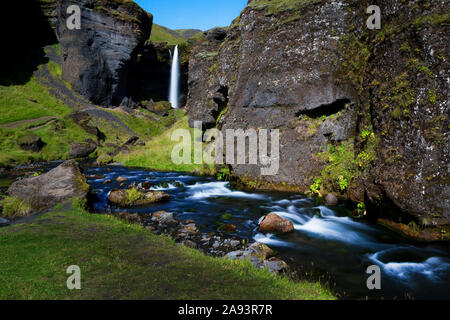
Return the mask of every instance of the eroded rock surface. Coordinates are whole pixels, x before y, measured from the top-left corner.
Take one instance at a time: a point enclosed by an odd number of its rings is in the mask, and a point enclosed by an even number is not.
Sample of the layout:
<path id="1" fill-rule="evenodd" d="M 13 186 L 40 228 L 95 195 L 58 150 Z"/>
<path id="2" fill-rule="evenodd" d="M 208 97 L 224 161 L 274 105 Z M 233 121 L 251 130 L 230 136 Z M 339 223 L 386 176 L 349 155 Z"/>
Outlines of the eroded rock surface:
<path id="1" fill-rule="evenodd" d="M 34 177 L 24 179 L 14 182 L 9 188 L 7 192 L 10 196 L 16 197 L 27 203 L 31 208 L 33 212 L 42 212 L 52 208 L 56 205 L 76 198 L 81 199 L 86 199 L 89 187 L 83 174 L 81 173 L 77 161 L 69 160 L 47 173 Z"/>
<path id="2" fill-rule="evenodd" d="M 449 29 L 448 4 L 444 1 L 423 2 L 417 1 L 381 0 L 377 3 L 382 11 L 382 30 L 367 30 L 367 2 L 354 0 L 334 1 L 321 0 L 289 2 L 252 0 L 227 31 L 225 39 L 214 40 L 212 36 L 201 40 L 191 49 L 188 106 L 189 123 L 192 127 L 195 120 L 203 121 L 204 128 L 217 126 L 221 129 L 280 129 L 280 168 L 277 175 L 261 177 L 261 165 L 231 165 L 232 175 L 261 188 L 281 188 L 286 185 L 302 192 L 328 193 L 333 192 L 357 202 L 365 202 L 368 216 L 375 218 L 383 217 L 406 224 L 413 220 L 422 227 L 444 227 L 450 225 L 448 126 L 449 103 L 448 99 L 449 49 Z"/>
<path id="3" fill-rule="evenodd" d="M 144 43 L 149 37 L 153 18 L 132 1 L 122 1 L 60 0 L 57 7 L 58 16 L 57 27 L 57 34 L 60 42 L 63 59 L 62 65 L 63 69 L 62 77 L 71 84 L 74 89 L 94 103 L 106 106 L 118 105 L 122 102 L 123 98 L 128 96 L 129 88 L 128 78 L 131 67 L 136 61 L 138 52 Z M 69 17 L 66 10 L 71 5 L 78 5 L 81 10 L 81 30 L 68 30 L 66 22 Z"/>

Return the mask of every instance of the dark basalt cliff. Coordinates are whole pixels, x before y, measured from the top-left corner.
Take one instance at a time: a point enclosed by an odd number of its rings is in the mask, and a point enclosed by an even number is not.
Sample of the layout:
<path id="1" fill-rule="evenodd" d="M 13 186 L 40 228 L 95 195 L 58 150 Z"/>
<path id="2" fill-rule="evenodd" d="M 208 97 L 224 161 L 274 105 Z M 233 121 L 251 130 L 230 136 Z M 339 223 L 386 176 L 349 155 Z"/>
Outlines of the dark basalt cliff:
<path id="1" fill-rule="evenodd" d="M 174 46 L 170 46 L 166 43 L 158 43 L 154 44 L 147 41 L 139 54 L 136 62 L 130 73 L 130 96 L 137 102 L 152 100 L 157 101 L 164 101 L 168 100 L 169 92 L 172 57 L 171 52 L 174 52 Z M 180 105 L 183 106 L 186 104 L 186 98 L 188 90 L 188 85 L 189 47 L 187 44 L 179 45 L 180 63 Z"/>
<path id="2" fill-rule="evenodd" d="M 205 128 L 217 126 L 222 129 L 280 129 L 280 169 L 278 175 L 261 177 L 259 165 L 231 165 L 232 173 L 250 186 L 262 188 L 286 188 L 317 193 L 337 192 L 353 201 L 366 203 L 367 214 L 375 218 L 386 218 L 412 226 L 441 227 L 450 224 L 448 128 L 449 42 L 449 7 L 447 1 L 353 0 L 334 1 L 318 0 L 288 1 L 271 1 L 253 0 L 226 32 L 225 36 L 212 36 L 201 40 L 192 48 L 189 69 L 188 113 L 191 121 L 202 120 Z M 366 8 L 370 5 L 379 5 L 382 11 L 382 30 L 368 30 Z"/>
<path id="3" fill-rule="evenodd" d="M 152 24 L 152 17 L 132 1 L 116 0 L 112 1 L 100 0 L 59 0 L 57 4 L 57 17 L 56 28 L 63 55 L 63 79 L 71 84 L 74 89 L 94 103 L 106 106 L 119 105 L 124 97 L 129 97 L 129 74 L 137 59 L 138 54 L 144 43 L 149 37 Z M 68 30 L 66 23 L 68 18 L 67 9 L 71 5 L 78 5 L 81 9 L 81 30 Z"/>

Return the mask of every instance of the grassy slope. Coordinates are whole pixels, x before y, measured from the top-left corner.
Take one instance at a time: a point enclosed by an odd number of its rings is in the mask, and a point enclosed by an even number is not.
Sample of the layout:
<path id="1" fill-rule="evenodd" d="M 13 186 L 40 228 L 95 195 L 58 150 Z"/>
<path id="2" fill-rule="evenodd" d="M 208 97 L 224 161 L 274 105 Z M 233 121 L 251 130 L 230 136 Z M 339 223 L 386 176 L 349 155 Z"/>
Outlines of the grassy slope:
<path id="1" fill-rule="evenodd" d="M 68 145 L 70 141 L 81 141 L 92 137 L 76 126 L 72 120 L 64 117 L 73 111 L 62 102 L 51 95 L 46 87 L 40 84 L 33 75 L 26 83 L 20 84 L 20 80 L 14 82 L 19 83 L 6 86 L 0 85 L 0 151 L 0 166 L 15 163 L 23 163 L 32 160 L 46 160 L 63 159 L 67 157 Z M 43 141 L 47 144 L 41 152 L 37 153 L 21 150 L 17 144 L 17 140 L 24 136 L 27 132 L 31 132 L 41 137 Z M 46 66 L 56 75 L 60 73 L 60 67 L 51 63 Z M 53 116 L 56 120 L 48 123 L 40 118 Z M 36 129 L 27 129 L 31 126 L 38 126 L 44 125 Z M 20 69 L 15 77 L 20 78 Z M 54 132 L 59 129 L 58 134 Z M 21 124 L 19 121 L 25 121 Z"/>
<path id="2" fill-rule="evenodd" d="M 139 226 L 126 224 L 110 216 L 90 214 L 80 209 L 57 210 L 43 215 L 34 222 L 1 229 L 0 236 L 0 299 L 333 299 L 332 295 L 320 285 L 306 282 L 294 283 L 286 279 L 252 267 L 248 262 L 238 262 L 208 257 L 196 250 L 177 245 L 168 238 L 154 235 Z M 69 265 L 78 265 L 81 269 L 82 290 L 69 291 L 66 287 L 67 274 L 66 270 Z"/>
<path id="3" fill-rule="evenodd" d="M 203 34 L 202 30 L 190 29 L 186 29 L 172 30 L 168 28 L 161 26 L 157 24 L 153 24 L 150 40 L 154 43 L 166 42 L 170 45 L 177 45 L 184 43 L 188 40 L 192 38 L 196 38 L 202 36 Z"/>
<path id="4" fill-rule="evenodd" d="M 50 94 L 49 90 L 33 76 L 25 81 L 21 78 L 21 69 L 14 75 L 19 79 L 5 79 L 4 83 L 14 83 L 9 85 L 0 85 L 0 166 L 12 165 L 24 163 L 31 161 L 47 161 L 67 158 L 70 143 L 83 141 L 89 138 L 96 140 L 96 137 L 85 132 L 70 119 L 65 116 L 75 111 Z M 174 115 L 159 121 L 157 116 L 143 110 L 146 115 L 154 118 L 138 118 L 132 115 L 116 112 L 109 109 L 104 109 L 113 114 L 144 140 L 160 134 L 169 127 Z M 105 143 L 121 144 L 129 138 L 129 134 L 119 126 L 114 127 L 112 123 L 101 119 L 94 119 L 93 124 L 99 128 L 106 136 Z M 40 137 L 47 145 L 38 153 L 23 150 L 18 146 L 17 141 L 28 133 L 32 133 Z M 61 81 L 62 67 L 51 60 L 45 65 L 38 66 L 40 68 L 47 67 L 54 78 Z M 54 46 L 56 54 L 60 54 L 59 44 Z M 103 152 L 101 147 L 98 153 Z"/>
<path id="5" fill-rule="evenodd" d="M 175 45 L 183 43 L 187 41 L 180 35 L 177 32 L 156 24 L 153 24 L 150 39 L 153 43 L 167 42 L 170 45 Z"/>
<path id="6" fill-rule="evenodd" d="M 179 30 L 175 30 L 178 34 L 186 40 L 188 40 L 191 38 L 198 36 L 199 34 L 203 34 L 203 31 L 196 29 L 177 29 Z"/>
<path id="7" fill-rule="evenodd" d="M 198 171 L 206 173 L 210 172 L 212 167 L 195 164 L 174 164 L 171 158 L 172 151 L 175 145 L 179 144 L 179 142 L 171 140 L 171 136 L 174 131 L 180 129 L 189 130 L 192 140 L 192 148 L 193 146 L 194 129 L 190 128 L 189 129 L 187 117 L 185 115 L 173 125 L 170 130 L 165 131 L 160 135 L 153 138 L 147 146 L 136 148 L 132 153 L 126 154 L 120 154 L 114 159 L 117 161 L 127 166 L 140 167 L 144 167 L 156 170 L 169 171 L 174 171 L 191 172 Z M 194 154 L 192 150 L 191 154 L 193 159 Z M 179 110 L 180 115 L 183 113 Z"/>

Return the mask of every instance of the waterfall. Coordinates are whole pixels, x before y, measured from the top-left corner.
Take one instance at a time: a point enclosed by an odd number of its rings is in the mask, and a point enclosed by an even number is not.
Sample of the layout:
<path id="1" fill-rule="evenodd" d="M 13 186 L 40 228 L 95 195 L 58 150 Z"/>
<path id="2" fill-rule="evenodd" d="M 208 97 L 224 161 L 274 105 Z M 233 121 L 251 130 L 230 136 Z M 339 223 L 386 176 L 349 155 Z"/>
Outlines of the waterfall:
<path id="1" fill-rule="evenodd" d="M 172 105 L 172 107 L 177 109 L 179 106 L 178 107 L 179 101 L 179 80 L 180 68 L 179 63 L 178 44 L 175 48 L 173 56 L 171 72 L 170 89 L 170 93 L 169 100 Z"/>

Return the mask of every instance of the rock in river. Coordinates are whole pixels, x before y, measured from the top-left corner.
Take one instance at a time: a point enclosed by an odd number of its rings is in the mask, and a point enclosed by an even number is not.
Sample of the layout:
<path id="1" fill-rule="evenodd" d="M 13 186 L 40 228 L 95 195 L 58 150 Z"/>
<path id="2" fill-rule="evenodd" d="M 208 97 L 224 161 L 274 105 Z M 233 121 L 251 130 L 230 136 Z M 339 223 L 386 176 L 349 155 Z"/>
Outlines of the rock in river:
<path id="1" fill-rule="evenodd" d="M 120 176 L 116 178 L 115 181 L 119 183 L 127 182 L 129 180 L 125 177 Z"/>
<path id="2" fill-rule="evenodd" d="M 233 233 L 237 231 L 237 227 L 235 225 L 229 224 L 224 224 L 220 226 L 219 230 L 226 233 Z"/>
<path id="3" fill-rule="evenodd" d="M 336 196 L 333 194 L 331 193 L 327 195 L 325 199 L 326 203 L 326 205 L 330 206 L 332 205 L 336 205 L 338 204 L 338 200 Z"/>
<path id="4" fill-rule="evenodd" d="M 56 204 L 68 201 L 74 198 L 80 198 L 85 199 L 89 190 L 89 186 L 86 182 L 85 176 L 81 173 L 77 162 L 73 160 L 69 160 L 47 173 L 34 177 L 24 179 L 14 182 L 9 188 L 7 192 L 10 196 L 16 197 L 29 204 L 33 212 L 41 212 L 53 208 Z"/>
<path id="5" fill-rule="evenodd" d="M 273 213 L 271 213 L 265 217 L 261 222 L 259 226 L 259 231 L 266 233 L 285 233 L 290 232 L 294 230 L 294 226 L 292 222 Z"/>
<path id="6" fill-rule="evenodd" d="M 120 207 L 127 207 L 144 206 L 150 204 L 160 202 L 167 201 L 171 198 L 167 193 L 156 191 L 146 192 L 146 193 L 133 189 L 124 190 L 124 189 L 119 190 L 115 189 L 110 192 L 108 199 L 111 203 Z"/>

